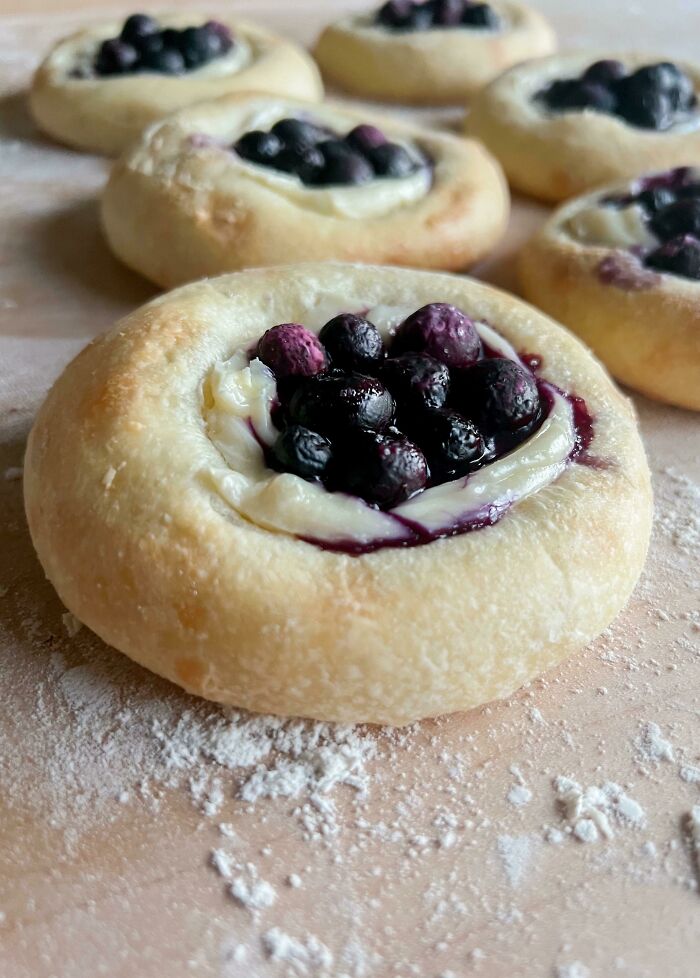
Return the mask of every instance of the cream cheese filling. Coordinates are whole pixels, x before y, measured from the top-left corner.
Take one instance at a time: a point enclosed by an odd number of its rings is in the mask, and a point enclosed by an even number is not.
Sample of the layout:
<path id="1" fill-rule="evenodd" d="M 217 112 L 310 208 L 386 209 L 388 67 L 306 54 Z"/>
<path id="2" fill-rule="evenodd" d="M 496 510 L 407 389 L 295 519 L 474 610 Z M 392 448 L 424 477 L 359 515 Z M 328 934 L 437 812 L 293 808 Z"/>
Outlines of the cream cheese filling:
<path id="1" fill-rule="evenodd" d="M 658 245 L 658 241 L 649 229 L 644 219 L 644 210 L 639 204 L 633 204 L 620 208 L 597 203 L 578 210 L 565 221 L 564 228 L 569 235 L 581 243 L 587 245 L 598 245 L 613 248 L 629 248 L 637 246 L 652 247 Z"/>
<path id="2" fill-rule="evenodd" d="M 314 541 L 358 545 L 398 543 L 413 536 L 412 526 L 432 536 L 452 530 L 484 513 L 502 511 L 554 481 L 565 467 L 575 446 L 576 433 L 570 401 L 551 388 L 552 405 L 546 420 L 530 438 L 512 452 L 471 475 L 426 490 L 387 513 L 374 509 L 356 496 L 328 492 L 324 487 L 288 473 L 280 474 L 266 467 L 263 446 L 272 444 L 277 433 L 270 416 L 276 397 L 276 383 L 271 371 L 257 359 L 250 361 L 245 353 L 239 350 L 228 360 L 216 363 L 205 378 L 203 392 L 203 418 L 207 434 L 222 458 L 221 464 L 208 465 L 201 473 L 207 484 L 238 516 L 268 530 Z M 386 336 L 413 310 L 408 307 L 376 306 L 366 314 Z M 517 359 L 514 349 L 487 324 L 476 324 L 482 339 L 502 355 Z M 318 308 L 316 318 L 324 322 L 340 309 L 362 308 L 362 303 L 339 303 L 336 299 L 332 313 Z"/>
<path id="3" fill-rule="evenodd" d="M 214 58 L 206 64 L 179 75 L 168 75 L 160 72 L 144 70 L 115 76 L 103 76 L 91 75 L 96 55 L 103 41 L 119 34 L 120 26 L 116 26 L 114 31 L 105 30 L 94 36 L 86 43 L 84 39 L 74 45 L 67 43 L 60 53 L 61 65 L 68 75 L 76 69 L 92 80 L 108 81 L 112 78 L 122 79 L 131 78 L 162 77 L 171 80 L 177 80 L 217 78 L 237 73 L 250 64 L 253 59 L 253 53 L 250 43 L 239 34 L 235 35 L 233 46 L 224 54 Z M 165 22 L 164 27 L 174 26 Z M 60 55 L 58 49 L 54 55 Z"/>
<path id="4" fill-rule="evenodd" d="M 409 142 L 399 142 L 413 159 L 417 167 L 413 173 L 401 178 L 378 177 L 369 183 L 356 186 L 313 187 L 303 184 L 298 176 L 253 163 L 232 154 L 234 166 L 249 177 L 292 200 L 325 214 L 341 217 L 359 219 L 382 216 L 397 208 L 417 202 L 427 195 L 432 185 L 432 173 L 418 147 Z M 244 119 L 233 141 L 246 132 L 253 130 L 268 130 L 278 121 L 298 111 L 292 107 L 273 103 L 249 113 Z M 342 115 L 321 107 L 312 113 L 313 119 L 317 124 L 326 125 L 344 135 L 355 124 Z"/>

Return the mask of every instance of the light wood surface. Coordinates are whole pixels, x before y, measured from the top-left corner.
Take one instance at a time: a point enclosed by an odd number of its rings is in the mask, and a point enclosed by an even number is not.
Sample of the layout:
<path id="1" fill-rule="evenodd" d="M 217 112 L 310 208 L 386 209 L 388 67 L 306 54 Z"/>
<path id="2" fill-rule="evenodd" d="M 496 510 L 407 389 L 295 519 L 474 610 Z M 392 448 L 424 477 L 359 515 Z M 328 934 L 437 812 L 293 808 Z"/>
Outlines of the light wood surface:
<path id="1" fill-rule="evenodd" d="M 193 804 L 185 766 L 178 785 L 139 783 L 149 771 L 134 730 L 145 716 L 151 740 L 160 704 L 177 713 L 197 705 L 104 647 L 84 630 L 69 639 L 61 619 L 62 609 L 34 558 L 24 523 L 18 472 L 32 414 L 53 378 L 86 341 L 153 293 L 149 285 L 120 267 L 106 250 L 96 221 L 96 200 L 108 165 L 44 141 L 27 116 L 24 93 L 32 69 L 50 41 L 78 24 L 115 8 L 84 1 L 67 13 L 59 0 L 3 0 L 0 28 L 0 572 L 0 977 L 5 978 L 159 978 L 315 975 L 397 978 L 476 975 L 497 978 L 696 978 L 700 972 L 700 869 L 686 829 L 686 817 L 700 797 L 693 771 L 700 768 L 700 477 L 698 416 L 634 398 L 655 479 L 658 519 L 647 571 L 631 603 L 607 635 L 591 648 L 504 703 L 416 727 L 400 738 L 368 733 L 378 746 L 366 797 L 345 786 L 333 791 L 335 835 L 306 839 L 298 799 L 261 800 L 252 807 L 234 798 L 238 777 L 210 763 L 204 768 L 221 777 L 225 796 L 221 814 L 209 819 Z M 625 46 L 693 57 L 700 34 L 700 7 L 692 0 L 612 4 L 607 0 L 539 0 L 560 31 L 562 46 Z M 646 813 L 638 826 L 614 823 L 614 838 L 585 843 L 571 836 L 551 785 L 562 774 L 588 787 L 615 781 Z M 309 42 L 322 24 L 354 3 L 258 1 L 227 6 Z M 276 905 L 255 915 L 237 905 L 209 863 L 211 848 L 223 845 L 277 888 Z M 271 961 L 260 938 L 272 926 L 300 939 L 313 934 L 333 952 L 334 965 Z M 518 201 L 507 242 L 481 274 L 512 288 L 512 255 L 545 214 L 536 204 Z M 88 681 L 89 702 L 74 685 L 68 710 L 63 695 L 67 665 Z M 223 839 L 216 825 L 234 823 L 237 843 Z M 284 883 L 290 872 L 303 877 L 300 889 Z M 246 946 L 245 961 L 234 961 L 232 947 Z M 115 784 L 129 795 L 109 796 Z M 528 791 L 511 793 L 521 780 Z"/>

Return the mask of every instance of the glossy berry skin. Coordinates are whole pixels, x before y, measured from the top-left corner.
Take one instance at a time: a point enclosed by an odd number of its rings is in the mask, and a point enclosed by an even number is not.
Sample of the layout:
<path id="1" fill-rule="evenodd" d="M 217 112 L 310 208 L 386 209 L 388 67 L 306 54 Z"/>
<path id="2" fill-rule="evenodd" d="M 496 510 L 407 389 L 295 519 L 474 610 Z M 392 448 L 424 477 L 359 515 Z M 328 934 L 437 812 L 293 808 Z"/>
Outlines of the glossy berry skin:
<path id="1" fill-rule="evenodd" d="M 377 11 L 376 18 L 376 22 L 384 27 L 396 29 L 402 29 L 410 27 L 414 6 L 413 0 L 389 0 Z"/>
<path id="2" fill-rule="evenodd" d="M 617 111 L 626 121 L 639 128 L 652 129 L 661 131 L 667 129 L 673 122 L 673 109 L 671 100 L 666 93 L 650 86 L 646 82 L 639 83 L 633 75 L 621 80 L 616 87 L 618 102 Z"/>
<path id="3" fill-rule="evenodd" d="M 377 127 L 369 124 L 360 124 L 352 129 L 345 138 L 350 147 L 363 154 L 367 154 L 371 151 L 387 143 L 387 139 L 383 132 Z"/>
<path id="4" fill-rule="evenodd" d="M 332 447 L 330 441 L 322 435 L 300 425 L 291 424 L 280 433 L 268 453 L 268 460 L 271 466 L 278 471 L 289 472 L 305 479 L 320 478 L 324 473 L 332 456 Z"/>
<path id="5" fill-rule="evenodd" d="M 433 25 L 439 27 L 453 27 L 460 24 L 465 11 L 465 5 L 464 0 L 431 0 L 430 7 L 431 5 L 432 21 Z"/>
<path id="6" fill-rule="evenodd" d="M 418 353 L 406 353 L 387 360 L 381 372 L 382 378 L 396 401 L 400 416 L 409 417 L 418 415 L 425 411 L 444 407 L 447 400 L 450 383 L 450 375 L 447 367 L 432 357 Z"/>
<path id="7" fill-rule="evenodd" d="M 270 131 L 276 135 L 287 147 L 297 148 L 314 146 L 328 137 L 328 133 L 320 127 L 306 121 L 293 118 L 285 118 L 280 120 L 272 126 Z"/>
<path id="8" fill-rule="evenodd" d="M 319 339 L 330 357 L 332 366 L 343 370 L 374 373 L 384 361 L 386 354 L 384 342 L 376 326 L 361 316 L 347 313 L 336 316 L 325 324 L 319 334 Z"/>
<path id="9" fill-rule="evenodd" d="M 509 359 L 494 357 L 479 362 L 464 372 L 454 398 L 455 403 L 459 410 L 476 423 L 485 433 L 494 435 L 516 431 L 533 421 L 540 412 L 540 399 L 535 380 L 531 373 L 519 364 Z"/>
<path id="10" fill-rule="evenodd" d="M 694 280 L 700 280 L 700 242 L 692 236 L 682 236 L 666 243 L 648 255 L 645 260 L 645 264 L 649 267 L 663 273 L 667 273 Z"/>
<path id="11" fill-rule="evenodd" d="M 235 151 L 243 158 L 252 162 L 264 165 L 272 165 L 282 150 L 282 142 L 274 133 L 257 130 L 252 130 L 241 136 L 234 146 Z"/>
<path id="12" fill-rule="evenodd" d="M 95 68 L 98 74 L 107 76 L 121 74 L 132 71 L 138 63 L 139 55 L 135 47 L 119 39 L 108 39 L 101 44 L 95 62 Z"/>
<path id="13" fill-rule="evenodd" d="M 619 61 L 611 59 L 606 59 L 595 62 L 588 67 L 581 77 L 581 81 L 591 82 L 607 86 L 612 84 L 626 75 L 626 70 L 623 64 Z"/>
<path id="14" fill-rule="evenodd" d="M 656 213 L 649 223 L 653 232 L 663 241 L 685 235 L 692 235 L 700 238 L 700 197 L 679 200 L 670 204 Z"/>
<path id="15" fill-rule="evenodd" d="M 332 438 L 358 430 L 373 431 L 383 431 L 392 423 L 395 408 L 392 396 L 383 384 L 375 378 L 359 374 L 331 373 L 308 380 L 293 395 L 289 404 L 289 416 L 295 422 Z"/>
<path id="16" fill-rule="evenodd" d="M 312 184 L 320 182 L 325 164 L 323 156 L 319 149 L 313 146 L 297 145 L 288 146 L 283 144 L 282 149 L 270 164 L 275 168 L 296 175 L 304 184 Z"/>
<path id="17" fill-rule="evenodd" d="M 331 139 L 319 144 L 318 148 L 323 155 L 324 165 L 317 182 L 326 185 L 338 184 L 343 185 L 359 185 L 371 181 L 374 176 L 373 168 L 364 156 L 350 148 L 345 141 L 338 139 Z"/>
<path id="18" fill-rule="evenodd" d="M 453 410 L 444 409 L 425 413 L 410 434 L 424 452 L 429 465 L 432 481 L 438 483 L 461 477 L 481 466 L 486 450 L 484 440 L 474 423 Z"/>
<path id="19" fill-rule="evenodd" d="M 150 52 L 144 56 L 143 64 L 146 69 L 159 72 L 165 74 L 175 75 L 184 73 L 187 67 L 183 55 L 177 50 L 169 48 L 161 48 L 163 49 Z"/>
<path id="20" fill-rule="evenodd" d="M 411 352 L 427 354 L 452 369 L 465 369 L 477 361 L 482 353 L 482 344 L 473 322 L 462 312 L 452 305 L 445 303 L 431 303 L 419 309 L 407 318 L 397 329 L 392 346 L 392 354 L 401 354 Z"/>
<path id="21" fill-rule="evenodd" d="M 426 486 L 428 478 L 428 467 L 424 455 L 416 445 L 404 437 L 385 434 L 366 433 L 348 440 L 339 454 L 331 476 L 333 488 L 355 495 L 383 509 L 390 509 L 405 501 Z"/>
<path id="22" fill-rule="evenodd" d="M 301 325 L 293 322 L 276 326 L 266 331 L 260 339 L 257 349 L 257 357 L 270 368 L 278 379 L 290 377 L 311 377 L 327 369 L 327 360 L 325 352 L 316 335 Z"/>
<path id="23" fill-rule="evenodd" d="M 405 148 L 395 143 L 386 142 L 371 150 L 367 154 L 376 175 L 394 178 L 402 178 L 416 171 L 416 162 Z"/>
<path id="24" fill-rule="evenodd" d="M 468 5 L 465 9 L 462 18 L 462 24 L 469 27 L 494 29 L 500 27 L 500 19 L 495 11 L 488 4 L 482 3 L 478 3 L 473 5 Z"/>
<path id="25" fill-rule="evenodd" d="M 655 215 L 676 201 L 676 195 L 672 189 L 664 187 L 654 187 L 640 192 L 633 200 L 640 205 L 649 216 Z"/>
<path id="26" fill-rule="evenodd" d="M 120 39 L 139 48 L 143 40 L 148 37 L 159 33 L 160 29 L 158 23 L 151 17 L 145 14 L 137 13 L 127 18 L 121 30 Z"/>
<path id="27" fill-rule="evenodd" d="M 555 80 L 541 96 L 549 108 L 554 111 L 567 111 L 588 109 L 605 112 L 613 112 L 616 105 L 616 97 L 612 90 L 600 83 L 592 81 L 584 81 L 576 79 Z"/>

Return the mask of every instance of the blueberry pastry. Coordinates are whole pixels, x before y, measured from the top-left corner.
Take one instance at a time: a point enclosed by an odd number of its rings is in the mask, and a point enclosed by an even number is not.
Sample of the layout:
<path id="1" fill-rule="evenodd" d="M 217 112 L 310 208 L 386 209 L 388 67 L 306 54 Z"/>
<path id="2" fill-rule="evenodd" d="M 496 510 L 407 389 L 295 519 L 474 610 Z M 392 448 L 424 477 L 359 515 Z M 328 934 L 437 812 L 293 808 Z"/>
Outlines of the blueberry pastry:
<path id="1" fill-rule="evenodd" d="M 505 293 L 466 278 L 402 269 L 325 263 L 249 271 L 191 284 L 152 301 L 81 352 L 56 383 L 39 413 L 28 443 L 24 480 L 29 526 L 43 567 L 68 609 L 109 644 L 193 693 L 253 710 L 339 721 L 402 722 L 467 708 L 507 694 L 599 635 L 625 603 L 644 564 L 652 514 L 649 476 L 632 409 L 583 345 L 554 322 Z"/>
<path id="2" fill-rule="evenodd" d="M 542 16 L 516 0 L 495 0 L 485 3 L 468 0 L 390 0 L 377 9 L 363 14 L 348 15 L 326 27 L 315 46 L 315 57 L 328 81 L 353 94 L 388 101 L 422 104 L 463 104 L 466 98 L 505 69 L 524 59 L 551 53 L 557 47 L 553 31 Z"/>
<path id="3" fill-rule="evenodd" d="M 371 116 L 330 102 L 319 105 L 288 99 L 239 95 L 225 97 L 184 110 L 147 131 L 115 165 L 103 197 L 102 216 L 107 238 L 115 254 L 128 265 L 165 287 L 232 270 L 304 260 L 340 259 L 460 270 L 489 252 L 505 229 L 509 207 L 507 187 L 499 165 L 477 142 Z"/>
<path id="4" fill-rule="evenodd" d="M 501 161 L 513 188 L 547 201 L 560 201 L 613 181 L 632 177 L 641 173 L 700 161 L 700 115 L 697 92 L 700 82 L 700 68 L 688 64 L 674 63 L 636 54 L 596 57 L 583 52 L 533 61 L 515 67 L 484 89 L 475 99 L 466 124 L 468 132 L 483 140 Z"/>
<path id="5" fill-rule="evenodd" d="M 30 108 L 39 127 L 51 136 L 71 146 L 112 156 L 117 155 L 150 123 L 182 107 L 231 92 L 249 90 L 284 94 L 313 100 L 322 97 L 322 85 L 314 62 L 300 47 L 248 22 L 213 20 L 194 12 L 156 18 L 143 14 L 130 15 L 123 23 L 112 22 L 88 28 L 58 42 L 36 72 L 30 92 Z"/>
<path id="6" fill-rule="evenodd" d="M 700 410 L 700 169 L 684 167 L 635 179 L 568 202 L 559 209 L 519 255 L 519 270 L 524 296 L 578 333 L 620 381 L 648 396 L 678 406 Z"/>

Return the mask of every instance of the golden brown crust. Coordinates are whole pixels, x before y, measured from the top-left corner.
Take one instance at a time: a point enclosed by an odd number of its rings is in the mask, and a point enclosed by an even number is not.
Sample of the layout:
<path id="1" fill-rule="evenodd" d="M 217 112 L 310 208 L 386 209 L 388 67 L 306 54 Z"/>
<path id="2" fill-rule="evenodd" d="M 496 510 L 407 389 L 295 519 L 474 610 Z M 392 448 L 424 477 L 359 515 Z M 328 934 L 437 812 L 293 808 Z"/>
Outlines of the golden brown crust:
<path id="1" fill-rule="evenodd" d="M 567 232 L 566 225 L 573 215 L 596 202 L 602 194 L 623 192 L 630 187 L 625 182 L 569 202 L 554 213 L 533 239 L 523 247 L 518 260 L 521 289 L 528 300 L 576 332 L 605 364 L 618 380 L 652 398 L 685 408 L 700 410 L 700 283 L 667 274 L 645 273 L 636 260 L 605 246 L 579 242 Z M 612 256 L 631 267 L 619 285 L 600 275 L 600 264 Z"/>
<path id="2" fill-rule="evenodd" d="M 251 271 L 185 286 L 141 308 L 83 351 L 55 384 L 38 416 L 27 447 L 24 496 L 32 537 L 45 570 L 66 606 L 103 639 L 151 669 L 202 696 L 252 709 L 343 721 L 405 722 L 419 717 L 467 708 L 506 694 L 588 642 L 608 624 L 627 600 L 644 562 L 652 514 L 649 476 L 632 409 L 580 342 L 531 307 L 471 279 L 399 269 L 326 264 Z M 251 342 L 271 323 L 306 319 L 320 303 L 344 295 L 365 296 L 368 306 L 450 301 L 498 328 L 517 348 L 544 355 L 543 376 L 585 398 L 596 420 L 591 451 L 600 465 L 571 464 L 552 485 L 521 501 L 495 526 L 408 550 L 386 549 L 360 557 L 334 553 L 248 523 L 223 504 L 200 476 L 202 467 L 220 458 L 202 423 L 201 383 L 212 364 Z"/>
<path id="3" fill-rule="evenodd" d="M 318 70 L 309 55 L 295 44 L 253 24 L 224 18 L 226 24 L 251 50 L 251 61 L 236 72 L 220 75 L 208 68 L 179 76 L 145 73 L 105 78 L 70 78 L 77 53 L 105 38 L 118 35 L 122 23 L 116 21 L 85 29 L 57 43 L 35 73 L 30 92 L 30 108 L 39 127 L 55 139 L 74 147 L 111 156 L 117 156 L 152 122 L 188 105 L 235 91 L 252 91 L 278 93 L 314 100 L 322 97 L 323 89 Z M 181 27 L 204 23 L 208 18 L 199 12 L 160 17 L 159 21 L 166 26 Z"/>
<path id="4" fill-rule="evenodd" d="M 477 142 L 426 130 L 327 101 L 318 106 L 291 99 L 270 99 L 264 96 L 229 96 L 182 111 L 151 129 L 115 164 L 102 199 L 102 223 L 111 248 L 122 261 L 166 288 L 193 279 L 248 267 L 331 259 L 457 270 L 465 268 L 489 252 L 505 231 L 509 208 L 508 190 L 499 165 Z M 230 145 L 245 128 L 242 121 L 279 104 L 286 114 L 312 113 L 318 121 L 335 122 L 346 131 L 361 122 L 377 122 L 391 138 L 415 143 L 427 153 L 434 165 L 432 186 L 423 197 L 372 217 L 358 218 L 318 211 L 311 205 L 315 192 L 312 187 L 296 198 L 250 174 L 230 152 Z M 212 145 L 192 146 L 193 134 L 212 138 Z"/>
<path id="5" fill-rule="evenodd" d="M 557 47 L 554 32 L 542 15 L 515 0 L 496 0 L 491 4 L 510 23 L 503 32 L 446 29 L 415 33 L 399 34 L 367 26 L 358 30 L 354 18 L 347 17 L 326 27 L 316 44 L 314 54 L 326 79 L 344 90 L 360 96 L 416 104 L 463 104 L 466 98 L 505 69 L 522 60 L 551 53 Z"/>
<path id="6" fill-rule="evenodd" d="M 532 100 L 535 94 L 553 80 L 577 75 L 593 62 L 603 58 L 616 58 L 632 69 L 662 59 L 657 56 L 637 53 L 582 52 L 539 59 L 515 67 L 490 84 L 476 96 L 466 121 L 466 133 L 481 139 L 501 162 L 514 189 L 546 201 L 558 202 L 606 183 L 637 175 L 641 172 L 700 162 L 700 126 L 690 131 L 671 131 L 659 132 L 635 128 L 616 116 L 590 111 L 555 114 L 547 114 Z M 700 91 L 700 67 L 679 61 L 679 65 L 688 73 Z"/>

